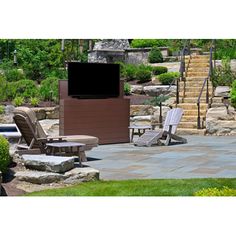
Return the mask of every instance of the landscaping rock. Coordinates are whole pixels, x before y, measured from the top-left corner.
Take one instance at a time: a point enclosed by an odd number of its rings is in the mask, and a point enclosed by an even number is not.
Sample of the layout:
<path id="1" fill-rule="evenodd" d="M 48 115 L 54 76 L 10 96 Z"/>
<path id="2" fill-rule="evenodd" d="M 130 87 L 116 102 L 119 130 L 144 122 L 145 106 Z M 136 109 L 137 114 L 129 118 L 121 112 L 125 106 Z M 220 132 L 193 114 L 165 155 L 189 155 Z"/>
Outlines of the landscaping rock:
<path id="1" fill-rule="evenodd" d="M 27 170 L 25 171 L 20 171 L 15 174 L 15 176 L 18 180 L 28 182 L 35 184 L 40 184 L 55 183 L 60 181 L 64 179 L 65 177 L 61 174 L 49 172 L 37 171 Z"/>
<path id="2" fill-rule="evenodd" d="M 216 86 L 215 92 L 215 96 L 218 97 L 229 97 L 230 90 L 229 86 L 218 86 L 217 88 Z"/>
<path id="3" fill-rule="evenodd" d="M 46 120 L 41 120 L 40 123 L 47 134 L 53 136 L 58 136 L 59 134 L 59 120 L 57 119 L 44 119 Z"/>
<path id="4" fill-rule="evenodd" d="M 38 120 L 49 119 L 59 119 L 59 106 L 55 106 L 57 107 L 44 107 L 36 108 L 32 108 L 35 113 Z"/>
<path id="5" fill-rule="evenodd" d="M 63 182 L 67 184 L 74 184 L 80 182 L 86 182 L 95 180 L 99 180 L 99 171 L 90 167 L 86 167 L 82 168 L 77 167 L 65 173 L 65 175 L 66 179 Z"/>
<path id="6" fill-rule="evenodd" d="M 72 157 L 52 156 L 46 155 L 22 155 L 22 158 L 26 167 L 30 169 L 42 171 L 46 171 L 58 173 L 63 173 L 67 171 L 72 169 L 74 166 L 74 158 Z"/>
<path id="7" fill-rule="evenodd" d="M 95 180 L 99 180 L 99 171 L 90 167 L 77 167 L 63 174 L 48 172 L 38 171 L 28 170 L 24 171 L 20 171 L 15 174 L 15 176 L 18 180 L 23 181 L 34 184 L 48 184 L 52 183 L 65 184 L 73 184 L 81 182 L 86 182 Z"/>
<path id="8" fill-rule="evenodd" d="M 152 120 L 152 115 L 148 115 L 146 116 L 135 116 L 130 118 L 130 120 L 131 124 L 140 125 L 150 125 Z"/>
<path id="9" fill-rule="evenodd" d="M 223 107 L 210 108 L 207 113 L 206 116 L 206 130 L 208 134 L 223 135 L 231 135 L 236 134 L 236 111 L 230 105 L 229 108 Z"/>
<path id="10" fill-rule="evenodd" d="M 177 86 L 173 86 L 169 87 L 169 85 L 157 85 L 155 86 L 145 86 L 143 89 L 145 94 L 151 96 L 158 96 L 162 94 L 168 95 L 170 96 L 175 95 L 176 87 Z"/>
<path id="11" fill-rule="evenodd" d="M 154 111 L 154 110 L 153 106 L 149 105 L 131 105 L 130 108 L 130 116 L 140 116 L 153 115 Z"/>
<path id="12" fill-rule="evenodd" d="M 145 91 L 143 91 L 143 86 L 141 85 L 131 85 L 131 93 L 137 94 L 141 94 Z"/>
<path id="13" fill-rule="evenodd" d="M 154 110 L 154 114 L 152 118 L 152 122 L 156 123 L 160 123 L 160 107 L 156 106 L 158 107 L 154 107 L 155 111 Z M 170 107 L 166 106 L 162 106 L 162 120 L 163 124 L 168 111 L 170 110 Z"/>

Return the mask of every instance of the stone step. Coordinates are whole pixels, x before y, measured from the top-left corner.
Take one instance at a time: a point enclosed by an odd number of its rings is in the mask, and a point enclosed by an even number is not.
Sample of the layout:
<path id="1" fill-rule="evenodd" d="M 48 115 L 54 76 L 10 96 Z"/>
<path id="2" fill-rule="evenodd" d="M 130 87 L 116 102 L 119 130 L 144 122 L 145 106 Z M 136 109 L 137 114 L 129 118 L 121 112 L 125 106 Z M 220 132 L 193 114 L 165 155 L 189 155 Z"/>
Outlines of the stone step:
<path id="1" fill-rule="evenodd" d="M 183 98 L 183 103 L 195 103 L 196 104 L 198 100 L 198 98 L 196 97 L 188 97 L 186 98 L 187 97 Z M 206 97 L 201 97 L 200 102 L 205 104 L 206 102 Z"/>
<path id="2" fill-rule="evenodd" d="M 196 116 L 196 118 L 198 114 L 198 110 L 196 109 L 192 110 L 184 110 L 184 116 Z M 205 109 L 201 109 L 200 112 L 200 116 L 205 116 L 206 114 L 206 110 Z"/>
<path id="3" fill-rule="evenodd" d="M 209 68 L 207 67 L 195 67 L 189 66 L 188 68 L 188 72 L 209 72 Z"/>
<path id="4" fill-rule="evenodd" d="M 25 166 L 29 169 L 35 170 L 52 172 L 59 173 L 63 173 L 74 168 L 74 157 L 53 156 L 47 155 L 22 155 L 22 158 Z"/>
<path id="5" fill-rule="evenodd" d="M 191 57 L 192 59 L 199 58 L 205 58 L 209 59 L 209 55 L 192 55 Z"/>
<path id="6" fill-rule="evenodd" d="M 197 116 L 184 116 L 186 115 L 182 116 L 181 121 L 182 122 L 197 122 Z M 204 119 L 206 118 L 203 116 L 200 117 L 202 121 Z"/>
<path id="7" fill-rule="evenodd" d="M 213 97 L 212 100 L 213 103 L 222 103 L 223 98 L 221 97 Z"/>
<path id="8" fill-rule="evenodd" d="M 206 134 L 206 129 L 192 129 L 178 128 L 176 134 L 179 135 L 202 135 L 202 136 Z"/>
<path id="9" fill-rule="evenodd" d="M 192 122 L 183 122 L 181 121 L 178 126 L 178 128 L 185 128 L 196 129 L 197 127 L 197 117 L 196 120 Z"/>
<path id="10" fill-rule="evenodd" d="M 185 110 L 194 110 L 198 108 L 196 103 L 180 103 L 176 106 L 182 108 Z M 203 109 L 207 109 L 208 105 L 209 104 L 200 104 L 200 108 Z"/>
<path id="11" fill-rule="evenodd" d="M 45 184 L 61 182 L 67 184 L 73 184 L 80 183 L 84 181 L 85 181 L 99 180 L 99 171 L 93 168 L 89 167 L 85 167 L 81 168 L 82 167 L 76 167 L 71 170 L 66 172 L 67 173 L 58 173 L 39 171 L 28 170 L 24 171 L 20 171 L 16 173 L 15 174 L 16 179 L 20 181 L 23 181 L 35 184 Z"/>
<path id="12" fill-rule="evenodd" d="M 204 63 L 191 63 L 190 61 L 189 65 L 189 69 L 191 66 L 192 68 L 195 67 L 193 68 L 198 67 L 202 67 L 210 69 L 209 68 L 209 63 L 208 62 Z"/>
<path id="13" fill-rule="evenodd" d="M 221 107 L 225 107 L 226 106 L 222 103 L 212 103 L 211 106 L 211 108 Z"/>
<path id="14" fill-rule="evenodd" d="M 190 98 L 188 97 L 194 98 L 198 98 L 199 94 L 200 94 L 200 90 L 195 92 L 191 92 L 193 91 L 189 92 L 186 88 L 185 94 L 184 92 L 185 98 Z M 205 98 L 206 94 L 206 90 L 205 89 L 202 93 L 202 97 L 203 95 Z M 183 96 L 183 92 L 180 92 L 180 96 Z"/>
<path id="15" fill-rule="evenodd" d="M 197 86 L 195 87 L 191 86 L 187 85 L 189 86 L 185 86 L 185 90 L 187 92 L 198 92 L 198 94 L 199 94 L 202 88 L 202 86 Z M 184 85 L 181 84 L 179 88 L 181 89 L 179 91 L 183 92 L 184 86 Z M 209 89 L 209 93 L 213 92 L 212 91 L 212 87 L 207 88 Z M 207 90 L 206 85 L 203 89 L 203 91 L 206 91 Z"/>
<path id="16" fill-rule="evenodd" d="M 208 76 L 208 72 L 187 72 L 187 76 L 190 77 L 194 77 L 194 76 L 198 77 L 199 76 L 200 77 L 201 76 L 206 78 Z"/>

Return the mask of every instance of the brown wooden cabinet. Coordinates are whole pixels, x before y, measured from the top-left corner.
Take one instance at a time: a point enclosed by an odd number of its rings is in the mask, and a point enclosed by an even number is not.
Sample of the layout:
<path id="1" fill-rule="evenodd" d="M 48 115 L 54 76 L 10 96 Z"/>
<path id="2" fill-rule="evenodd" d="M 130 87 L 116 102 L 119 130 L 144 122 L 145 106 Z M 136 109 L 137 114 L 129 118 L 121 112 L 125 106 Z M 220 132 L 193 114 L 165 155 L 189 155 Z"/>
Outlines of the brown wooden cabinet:
<path id="1" fill-rule="evenodd" d="M 72 98 L 67 95 L 67 80 L 60 80 L 59 83 L 60 107 L 60 119 L 59 123 L 60 129 L 60 135 L 74 135 L 79 134 L 90 135 L 95 136 L 99 138 L 99 144 L 120 143 L 125 142 L 129 142 L 129 128 L 130 103 L 129 99 L 123 98 L 123 82 L 121 80 L 120 97 L 116 98 L 100 99 L 82 99 Z"/>

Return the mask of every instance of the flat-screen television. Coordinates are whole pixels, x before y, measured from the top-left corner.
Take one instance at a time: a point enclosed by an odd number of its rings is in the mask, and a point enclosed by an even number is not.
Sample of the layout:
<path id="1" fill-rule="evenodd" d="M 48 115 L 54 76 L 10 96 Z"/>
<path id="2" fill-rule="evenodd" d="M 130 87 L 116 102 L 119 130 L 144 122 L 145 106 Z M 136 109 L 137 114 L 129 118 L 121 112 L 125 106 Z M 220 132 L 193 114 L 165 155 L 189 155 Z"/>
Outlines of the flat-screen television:
<path id="1" fill-rule="evenodd" d="M 105 98 L 118 97 L 120 92 L 120 69 L 119 64 L 91 63 L 69 62 L 68 65 L 68 95 L 73 97 L 82 98 Z"/>

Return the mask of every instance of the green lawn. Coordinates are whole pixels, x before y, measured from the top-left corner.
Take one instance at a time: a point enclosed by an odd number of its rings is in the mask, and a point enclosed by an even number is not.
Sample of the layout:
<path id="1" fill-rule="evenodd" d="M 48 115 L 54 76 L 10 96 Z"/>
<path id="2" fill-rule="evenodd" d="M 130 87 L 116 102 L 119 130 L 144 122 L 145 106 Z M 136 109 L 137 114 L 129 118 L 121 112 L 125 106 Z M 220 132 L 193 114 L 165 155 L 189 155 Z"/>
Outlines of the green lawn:
<path id="1" fill-rule="evenodd" d="M 68 187 L 58 189 L 54 189 L 30 193 L 25 196 L 193 196 L 194 193 L 204 188 L 210 188 L 215 187 L 220 189 L 225 186 L 231 188 L 236 189 L 236 178 L 229 178 L 227 179 L 221 178 L 219 179 L 159 179 L 135 180 L 113 181 L 99 181 L 83 183 L 76 185 Z"/>

